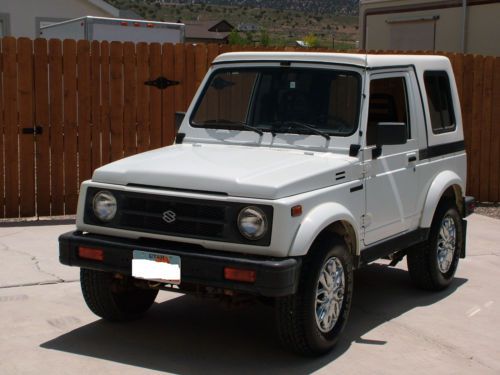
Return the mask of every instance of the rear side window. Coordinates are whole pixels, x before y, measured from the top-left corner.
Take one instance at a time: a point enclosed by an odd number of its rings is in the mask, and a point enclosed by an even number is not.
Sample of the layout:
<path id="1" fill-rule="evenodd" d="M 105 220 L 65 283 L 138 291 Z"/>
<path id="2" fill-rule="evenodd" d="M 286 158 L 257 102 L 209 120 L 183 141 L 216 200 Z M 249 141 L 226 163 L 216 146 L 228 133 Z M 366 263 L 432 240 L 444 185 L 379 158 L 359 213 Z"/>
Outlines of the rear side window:
<path id="1" fill-rule="evenodd" d="M 424 73 L 424 79 L 432 128 L 435 134 L 454 131 L 456 127 L 456 124 L 451 94 L 449 78 L 445 71 L 428 71 Z"/>

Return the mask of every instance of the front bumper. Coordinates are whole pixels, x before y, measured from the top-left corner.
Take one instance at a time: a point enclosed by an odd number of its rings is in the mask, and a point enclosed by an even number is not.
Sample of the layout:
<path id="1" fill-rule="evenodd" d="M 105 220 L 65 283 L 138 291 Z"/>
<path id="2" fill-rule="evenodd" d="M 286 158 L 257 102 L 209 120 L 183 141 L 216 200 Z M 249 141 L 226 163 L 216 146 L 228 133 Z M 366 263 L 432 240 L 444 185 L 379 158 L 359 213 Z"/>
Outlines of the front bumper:
<path id="1" fill-rule="evenodd" d="M 200 246 L 181 243 L 144 239 L 136 240 L 89 234 L 76 231 L 65 233 L 59 237 L 59 259 L 62 264 L 84 268 L 131 275 L 132 254 L 134 250 L 139 250 L 180 256 L 182 264 L 181 271 L 181 289 L 183 284 L 207 286 L 244 292 L 269 297 L 283 296 L 295 293 L 297 288 L 302 260 L 298 258 L 274 258 L 260 257 L 223 252 L 209 251 Z M 254 283 L 237 282 L 224 279 L 224 267 L 231 267 L 252 270 L 256 271 L 256 279 Z M 80 258 L 77 252 L 80 246 L 103 250 L 103 261 L 98 261 Z"/>

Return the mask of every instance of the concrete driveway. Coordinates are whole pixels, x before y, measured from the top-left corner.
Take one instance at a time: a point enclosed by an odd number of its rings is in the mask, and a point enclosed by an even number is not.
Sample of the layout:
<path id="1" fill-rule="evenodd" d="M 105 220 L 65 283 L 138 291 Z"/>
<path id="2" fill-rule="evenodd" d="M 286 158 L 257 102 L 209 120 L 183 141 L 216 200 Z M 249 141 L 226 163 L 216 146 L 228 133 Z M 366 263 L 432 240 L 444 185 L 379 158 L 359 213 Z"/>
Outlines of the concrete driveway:
<path id="1" fill-rule="evenodd" d="M 395 269 L 378 263 L 356 272 L 353 310 L 346 330 L 336 349 L 328 355 L 314 359 L 296 357 L 282 350 L 276 340 L 272 308 L 259 305 L 229 310 L 215 302 L 163 292 L 145 319 L 127 324 L 112 324 L 100 320 L 88 310 L 81 296 L 78 269 L 58 265 L 57 238 L 59 234 L 73 229 L 73 225 L 0 225 L 0 374 L 104 374 L 140 374 L 162 372 L 186 374 L 255 373 L 304 374 L 308 373 L 373 374 L 500 374 L 500 221 L 475 214 L 469 220 L 468 257 L 460 263 L 456 279 L 451 288 L 441 293 L 429 293 L 415 289 L 410 282 L 403 262 Z"/>

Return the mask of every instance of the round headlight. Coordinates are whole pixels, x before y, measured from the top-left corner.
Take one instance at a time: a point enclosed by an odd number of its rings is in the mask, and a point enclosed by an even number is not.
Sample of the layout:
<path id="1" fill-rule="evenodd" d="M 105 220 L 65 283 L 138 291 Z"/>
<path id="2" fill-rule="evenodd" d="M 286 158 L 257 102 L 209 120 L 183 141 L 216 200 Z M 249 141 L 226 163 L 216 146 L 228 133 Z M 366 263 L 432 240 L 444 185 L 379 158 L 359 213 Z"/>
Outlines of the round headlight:
<path id="1" fill-rule="evenodd" d="M 257 240 L 261 238 L 267 233 L 268 227 L 267 218 L 265 214 L 260 208 L 253 206 L 249 206 L 241 210 L 238 216 L 238 227 L 241 234 L 248 239 L 253 240 Z"/>
<path id="2" fill-rule="evenodd" d="M 96 217 L 100 220 L 104 222 L 108 222 L 114 218 L 117 211 L 117 203 L 116 199 L 112 193 L 108 191 L 100 191 L 93 197 L 93 210 Z"/>

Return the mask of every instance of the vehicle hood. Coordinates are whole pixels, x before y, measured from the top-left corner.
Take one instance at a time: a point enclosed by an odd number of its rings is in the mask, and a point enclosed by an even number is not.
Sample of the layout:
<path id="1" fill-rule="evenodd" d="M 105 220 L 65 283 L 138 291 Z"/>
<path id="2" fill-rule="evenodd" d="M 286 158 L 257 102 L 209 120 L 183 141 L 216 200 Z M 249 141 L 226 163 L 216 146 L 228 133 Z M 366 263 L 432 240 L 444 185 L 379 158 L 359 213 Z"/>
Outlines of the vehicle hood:
<path id="1" fill-rule="evenodd" d="M 231 196 L 268 199 L 277 199 L 330 186 L 336 183 L 335 174 L 346 169 L 350 162 L 349 157 L 330 153 L 260 147 L 218 145 L 196 144 L 184 144 L 171 146 L 140 154 L 117 161 L 97 169 L 93 175 L 93 181 L 97 182 L 122 185 L 137 185 L 225 193 Z"/>

